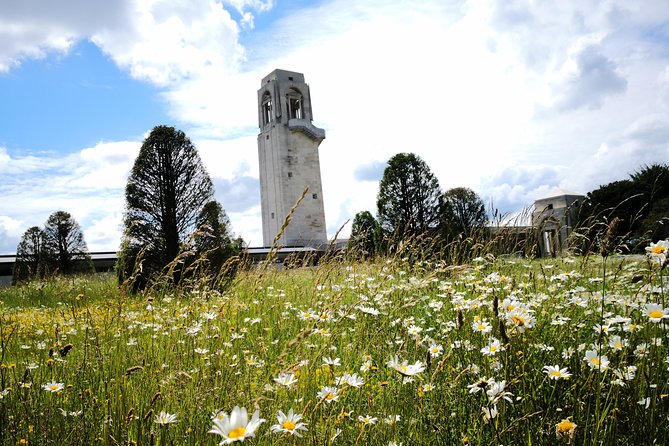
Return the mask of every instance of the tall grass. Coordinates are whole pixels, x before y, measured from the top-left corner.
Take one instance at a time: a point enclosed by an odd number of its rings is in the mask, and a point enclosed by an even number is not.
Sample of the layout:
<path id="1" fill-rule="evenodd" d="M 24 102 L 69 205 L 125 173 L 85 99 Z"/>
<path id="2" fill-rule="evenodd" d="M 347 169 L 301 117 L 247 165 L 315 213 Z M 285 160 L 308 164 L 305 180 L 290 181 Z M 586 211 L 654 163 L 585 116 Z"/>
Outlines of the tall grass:
<path id="1" fill-rule="evenodd" d="M 427 257 L 417 243 L 398 246 L 391 256 L 360 263 L 336 255 L 314 267 L 279 269 L 268 267 L 242 269 L 227 289 L 195 282 L 179 288 L 157 285 L 139 296 L 120 293 L 114 279 L 65 279 L 0 290 L 2 300 L 0 370 L 0 444 L 214 445 L 222 438 L 208 433 L 212 426 L 211 413 L 243 406 L 267 420 L 247 442 L 266 445 L 301 444 L 419 445 L 440 444 L 512 445 L 597 444 L 666 444 L 669 440 L 669 356 L 666 319 L 651 320 L 646 304 L 659 303 L 665 315 L 666 269 L 650 258 L 611 255 L 543 260 L 497 257 L 482 244 L 476 255 L 455 264 Z M 308 429 L 302 438 L 270 432 L 278 412 L 292 410 L 303 415 Z M 155 420 L 160 411 L 176 415 L 176 423 L 161 425 Z M 337 388 L 333 400 L 316 397 L 324 385 Z M 286 387 L 275 380 L 292 374 L 295 382 Z M 548 374 L 545 366 L 559 366 L 563 377 Z M 347 380 L 344 374 L 359 376 L 363 382 Z M 588 358 L 594 353 L 600 366 Z M 43 386 L 54 385 L 55 393 Z"/>

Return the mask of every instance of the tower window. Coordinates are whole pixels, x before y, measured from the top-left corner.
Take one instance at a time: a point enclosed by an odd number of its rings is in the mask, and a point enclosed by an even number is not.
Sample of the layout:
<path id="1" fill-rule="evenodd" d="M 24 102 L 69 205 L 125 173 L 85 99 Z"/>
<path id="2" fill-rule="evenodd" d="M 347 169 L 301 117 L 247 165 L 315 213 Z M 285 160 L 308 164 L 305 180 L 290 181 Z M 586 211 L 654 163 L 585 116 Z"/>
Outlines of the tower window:
<path id="1" fill-rule="evenodd" d="M 291 76 L 287 78 L 291 81 L 292 81 L 295 79 Z"/>
<path id="2" fill-rule="evenodd" d="M 273 211 L 271 214 L 271 219 L 274 219 L 275 217 L 275 215 Z"/>
<path id="3" fill-rule="evenodd" d="M 266 92 L 263 96 L 262 103 L 262 107 L 263 125 L 269 124 L 272 120 L 272 111 L 273 109 L 271 95 Z"/>
<path id="4" fill-rule="evenodd" d="M 289 103 L 290 111 L 290 115 L 291 119 L 302 119 L 301 100 L 302 99 L 295 99 L 291 98 Z"/>
<path id="5" fill-rule="evenodd" d="M 292 172 L 288 172 L 287 176 L 290 178 L 292 178 L 293 175 Z"/>
<path id="6" fill-rule="evenodd" d="M 301 93 L 295 89 L 290 88 L 286 96 L 286 103 L 288 115 L 289 119 L 304 119 L 303 108 L 303 97 Z"/>
<path id="7" fill-rule="evenodd" d="M 312 198 L 315 199 L 319 198 L 318 197 L 318 195 L 319 194 L 316 193 L 312 194 Z"/>

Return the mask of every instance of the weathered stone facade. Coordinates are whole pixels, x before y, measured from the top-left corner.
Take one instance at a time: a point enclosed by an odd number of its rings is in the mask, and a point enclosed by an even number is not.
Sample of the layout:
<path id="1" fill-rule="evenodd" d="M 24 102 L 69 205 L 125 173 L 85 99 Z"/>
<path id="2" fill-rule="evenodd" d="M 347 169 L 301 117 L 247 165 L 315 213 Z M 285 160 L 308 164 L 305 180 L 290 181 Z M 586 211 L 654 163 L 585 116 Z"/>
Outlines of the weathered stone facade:
<path id="1" fill-rule="evenodd" d="M 291 220 L 278 242 L 280 246 L 308 246 L 318 248 L 326 244 L 327 240 L 318 148 L 325 137 L 325 131 L 314 126 L 309 86 L 305 82 L 303 74 L 277 69 L 264 78 L 258 91 L 258 111 L 260 132 L 258 139 L 263 237 L 264 246 L 271 247 L 286 218 L 307 187 L 307 193 L 293 214 Z"/>
<path id="2" fill-rule="evenodd" d="M 564 252 L 568 247 L 568 238 L 573 228 L 576 211 L 585 197 L 579 194 L 558 189 L 544 197 L 536 200 L 534 204 L 534 211 L 532 215 L 532 226 L 539 232 L 539 246 L 541 256 L 546 257 L 555 256 Z"/>

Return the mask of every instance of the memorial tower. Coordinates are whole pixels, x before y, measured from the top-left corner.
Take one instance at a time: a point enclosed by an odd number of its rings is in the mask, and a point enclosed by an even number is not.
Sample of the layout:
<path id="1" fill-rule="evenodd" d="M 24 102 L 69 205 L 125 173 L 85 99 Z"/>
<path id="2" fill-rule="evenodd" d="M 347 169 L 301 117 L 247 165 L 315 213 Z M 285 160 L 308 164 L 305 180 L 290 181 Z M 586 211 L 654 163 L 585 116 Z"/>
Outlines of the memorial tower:
<path id="1" fill-rule="evenodd" d="M 312 125 L 313 116 L 309 86 L 305 83 L 304 74 L 277 69 L 262 79 L 261 87 L 258 91 L 258 111 L 260 132 L 258 136 L 259 169 L 263 231 L 263 243 L 265 247 L 271 246 L 285 219 L 304 191 L 308 187 L 306 195 L 294 212 L 278 243 L 282 246 L 301 246 L 318 248 L 327 244 L 327 237 L 321 181 L 318 147 L 325 138 L 325 131 Z"/>

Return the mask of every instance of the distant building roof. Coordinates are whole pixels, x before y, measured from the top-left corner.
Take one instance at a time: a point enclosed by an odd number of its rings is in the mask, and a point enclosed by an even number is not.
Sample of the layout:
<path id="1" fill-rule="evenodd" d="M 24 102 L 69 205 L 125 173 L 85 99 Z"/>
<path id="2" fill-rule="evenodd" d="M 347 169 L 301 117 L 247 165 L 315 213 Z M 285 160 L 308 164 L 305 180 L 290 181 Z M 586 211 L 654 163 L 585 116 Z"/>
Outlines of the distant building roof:
<path id="1" fill-rule="evenodd" d="M 556 188 L 542 196 L 536 199 L 535 201 L 538 201 L 561 196 L 584 196 L 584 194 L 576 193 L 577 192 L 568 191 L 560 188 Z"/>

